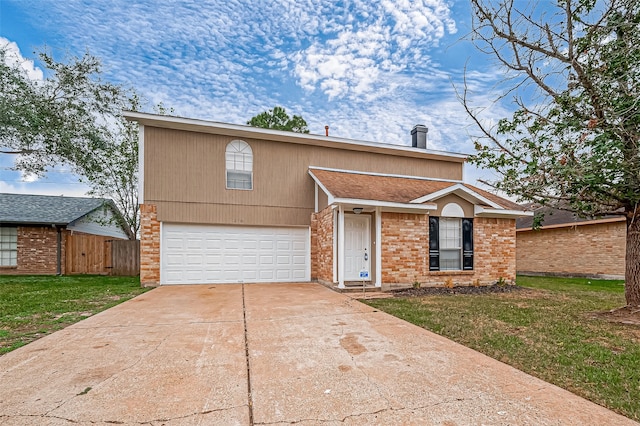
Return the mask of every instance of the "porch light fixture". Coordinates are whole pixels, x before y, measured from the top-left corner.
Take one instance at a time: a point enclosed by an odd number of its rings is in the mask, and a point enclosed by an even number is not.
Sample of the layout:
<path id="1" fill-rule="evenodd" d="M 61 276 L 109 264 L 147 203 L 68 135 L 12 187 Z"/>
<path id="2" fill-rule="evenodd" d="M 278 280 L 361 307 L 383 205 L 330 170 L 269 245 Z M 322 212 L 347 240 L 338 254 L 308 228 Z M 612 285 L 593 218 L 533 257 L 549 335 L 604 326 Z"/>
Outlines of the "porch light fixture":
<path id="1" fill-rule="evenodd" d="M 362 213 L 363 209 L 362 207 L 355 207 L 357 208 L 353 208 L 353 212 L 356 214 L 358 214 Z"/>

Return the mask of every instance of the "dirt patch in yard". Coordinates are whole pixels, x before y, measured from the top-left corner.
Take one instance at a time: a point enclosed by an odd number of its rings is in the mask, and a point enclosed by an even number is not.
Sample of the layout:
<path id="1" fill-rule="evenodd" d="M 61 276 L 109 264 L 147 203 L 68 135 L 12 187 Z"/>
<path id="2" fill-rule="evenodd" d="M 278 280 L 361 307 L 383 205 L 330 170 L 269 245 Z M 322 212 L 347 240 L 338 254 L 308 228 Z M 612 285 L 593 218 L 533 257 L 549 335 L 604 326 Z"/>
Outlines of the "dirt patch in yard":
<path id="1" fill-rule="evenodd" d="M 599 318 L 603 319 L 609 322 L 623 324 L 628 325 L 632 325 L 640 327 L 640 307 L 625 306 L 624 307 L 603 312 L 594 312 L 590 314 L 592 317 Z"/>
<path id="2" fill-rule="evenodd" d="M 393 290 L 390 292 L 396 297 L 417 297 L 431 295 L 443 295 L 466 294 L 485 294 L 508 293 L 525 290 L 524 288 L 516 285 L 493 285 L 489 286 L 460 286 L 451 288 L 445 287 L 430 287 L 412 288 Z"/>

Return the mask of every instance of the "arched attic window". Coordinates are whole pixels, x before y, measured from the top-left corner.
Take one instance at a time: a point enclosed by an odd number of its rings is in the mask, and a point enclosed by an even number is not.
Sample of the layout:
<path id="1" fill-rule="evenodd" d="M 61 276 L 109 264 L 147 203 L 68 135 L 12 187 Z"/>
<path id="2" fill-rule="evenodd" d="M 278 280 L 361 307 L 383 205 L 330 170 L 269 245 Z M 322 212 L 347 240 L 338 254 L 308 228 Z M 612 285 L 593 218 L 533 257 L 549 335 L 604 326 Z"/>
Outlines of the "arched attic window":
<path id="1" fill-rule="evenodd" d="M 238 189 L 251 190 L 253 187 L 252 173 L 253 169 L 253 157 L 252 150 L 248 143 L 240 140 L 233 140 L 227 145 L 225 154 L 226 166 L 226 189 Z"/>

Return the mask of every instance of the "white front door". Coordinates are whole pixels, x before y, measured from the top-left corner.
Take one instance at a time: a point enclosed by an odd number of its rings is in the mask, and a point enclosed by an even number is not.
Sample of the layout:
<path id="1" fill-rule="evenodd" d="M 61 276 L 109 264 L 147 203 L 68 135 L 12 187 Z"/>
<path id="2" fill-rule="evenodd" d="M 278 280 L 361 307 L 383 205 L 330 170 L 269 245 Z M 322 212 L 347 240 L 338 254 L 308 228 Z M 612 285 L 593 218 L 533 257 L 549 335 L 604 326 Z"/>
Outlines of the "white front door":
<path id="1" fill-rule="evenodd" d="M 371 272 L 370 267 L 371 261 L 370 238 L 370 215 L 345 215 L 344 224 L 345 231 L 344 234 L 345 249 L 344 258 L 344 279 L 347 281 L 358 281 L 362 280 L 371 281 Z"/>

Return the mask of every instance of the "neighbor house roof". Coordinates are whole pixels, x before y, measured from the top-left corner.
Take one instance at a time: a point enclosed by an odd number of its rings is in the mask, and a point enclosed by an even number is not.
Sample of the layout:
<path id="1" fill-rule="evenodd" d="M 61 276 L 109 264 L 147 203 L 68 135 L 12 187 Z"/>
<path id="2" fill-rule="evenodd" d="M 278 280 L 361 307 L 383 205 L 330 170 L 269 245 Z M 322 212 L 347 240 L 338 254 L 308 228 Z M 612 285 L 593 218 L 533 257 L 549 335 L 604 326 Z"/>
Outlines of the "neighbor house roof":
<path id="1" fill-rule="evenodd" d="M 580 217 L 572 212 L 550 207 L 537 207 L 531 204 L 522 206 L 534 212 L 535 215 L 544 214 L 541 228 L 547 229 L 552 228 L 556 228 L 569 226 L 586 225 L 596 223 L 617 222 L 626 220 L 622 215 L 608 215 L 601 217 Z M 534 216 L 518 218 L 515 225 L 518 230 L 523 230 L 532 229 Z"/>
<path id="2" fill-rule="evenodd" d="M 435 200 L 450 193 L 462 193 L 463 196 L 473 198 L 477 204 L 490 206 L 494 208 L 517 211 L 524 211 L 522 206 L 478 188 L 458 181 L 444 180 L 407 176 L 388 175 L 311 167 L 309 172 L 316 181 L 320 185 L 332 196 L 339 199 L 348 199 L 369 200 L 398 203 L 412 204 Z"/>
<path id="3" fill-rule="evenodd" d="M 71 197 L 0 193 L 0 223 L 54 225 L 67 225 L 83 217 L 106 204 L 117 212 L 111 200 L 99 198 Z"/>

